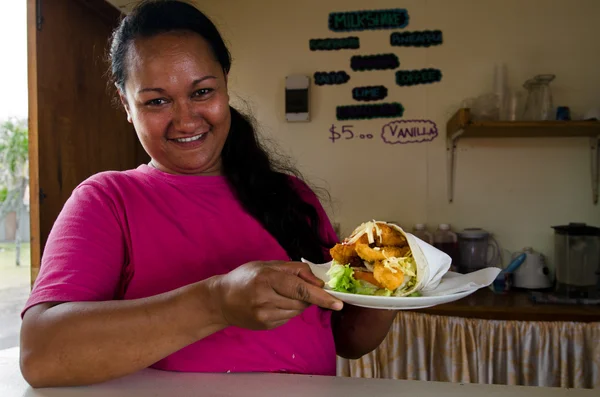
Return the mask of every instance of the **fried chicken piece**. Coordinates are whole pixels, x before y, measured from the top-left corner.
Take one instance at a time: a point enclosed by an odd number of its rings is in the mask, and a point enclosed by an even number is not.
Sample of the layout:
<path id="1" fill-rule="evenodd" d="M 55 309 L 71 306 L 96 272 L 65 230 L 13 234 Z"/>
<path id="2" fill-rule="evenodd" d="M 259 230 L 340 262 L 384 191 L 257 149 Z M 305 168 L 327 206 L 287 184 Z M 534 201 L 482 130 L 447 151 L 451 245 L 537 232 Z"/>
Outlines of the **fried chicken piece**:
<path id="1" fill-rule="evenodd" d="M 335 261 L 341 264 L 347 264 L 353 262 L 355 263 L 358 256 L 355 250 L 355 244 L 341 244 L 337 243 L 334 247 L 330 249 L 330 254 Z"/>
<path id="2" fill-rule="evenodd" d="M 374 239 L 374 244 L 379 247 L 384 246 L 397 246 L 401 247 L 407 245 L 406 237 L 399 232 L 388 225 L 378 223 L 377 226 L 381 231 L 381 235 L 379 237 L 377 234 L 377 230 L 373 227 L 372 231 Z M 367 233 L 361 235 L 356 242 L 358 244 L 369 244 Z"/>
<path id="3" fill-rule="evenodd" d="M 378 226 L 382 232 L 381 239 L 375 233 L 375 240 L 378 245 L 385 246 L 396 246 L 401 247 L 407 245 L 406 238 L 400 232 L 385 224 L 378 224 Z"/>
<path id="4" fill-rule="evenodd" d="M 368 237 L 368 235 L 367 234 L 363 234 L 356 242 L 356 244 L 369 244 Z M 376 237 L 376 235 L 374 232 L 374 237 Z"/>
<path id="5" fill-rule="evenodd" d="M 406 256 L 410 249 L 409 246 L 400 247 L 394 246 L 374 247 L 373 249 L 366 244 L 362 244 L 356 243 L 356 252 L 360 258 L 364 259 L 368 262 L 372 262 L 381 261 L 387 258 L 394 257 L 402 257 Z"/>
<path id="6" fill-rule="evenodd" d="M 404 275 L 402 271 L 398 270 L 394 272 L 388 268 L 385 267 L 382 262 L 376 262 L 374 265 L 374 270 L 373 275 L 376 280 L 382 285 L 389 290 L 393 291 L 397 288 L 401 286 L 404 280 Z"/>

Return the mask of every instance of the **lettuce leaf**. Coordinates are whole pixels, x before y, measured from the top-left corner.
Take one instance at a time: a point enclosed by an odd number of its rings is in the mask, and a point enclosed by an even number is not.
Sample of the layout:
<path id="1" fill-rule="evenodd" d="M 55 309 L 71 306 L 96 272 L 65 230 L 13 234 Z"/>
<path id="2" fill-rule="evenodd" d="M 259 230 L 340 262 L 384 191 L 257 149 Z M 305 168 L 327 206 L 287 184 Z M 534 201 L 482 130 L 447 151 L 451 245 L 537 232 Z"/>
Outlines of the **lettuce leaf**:
<path id="1" fill-rule="evenodd" d="M 355 293 L 360 287 L 361 289 L 361 285 L 353 276 L 353 269 L 351 269 L 349 265 L 341 265 L 334 262 L 328 271 L 327 274 L 330 278 L 327 285 L 335 291 L 342 292 L 351 293 Z"/>
<path id="2" fill-rule="evenodd" d="M 335 262 L 333 262 L 327 274 L 330 278 L 327 285 L 335 291 L 355 294 L 366 295 L 391 296 L 392 292 L 386 289 L 380 289 L 376 286 L 362 280 L 357 280 L 353 277 L 354 271 L 349 264 L 345 265 L 341 265 Z"/>

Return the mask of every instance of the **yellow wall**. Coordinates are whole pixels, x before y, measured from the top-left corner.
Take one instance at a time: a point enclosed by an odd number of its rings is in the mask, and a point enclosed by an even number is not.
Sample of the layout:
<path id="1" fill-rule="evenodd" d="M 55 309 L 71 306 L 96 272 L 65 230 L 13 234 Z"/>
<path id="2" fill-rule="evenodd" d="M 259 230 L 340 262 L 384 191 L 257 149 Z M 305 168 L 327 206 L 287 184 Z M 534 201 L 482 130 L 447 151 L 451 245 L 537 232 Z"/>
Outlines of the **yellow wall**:
<path id="1" fill-rule="evenodd" d="M 569 105 L 576 116 L 592 107 L 600 107 L 600 1 L 500 0 L 375 0 L 367 2 L 355 0 L 227 0 L 198 2 L 200 8 L 215 20 L 229 44 L 234 58 L 230 79 L 233 102 L 254 113 L 265 135 L 275 140 L 283 151 L 292 156 L 310 181 L 329 190 L 334 200 L 331 215 L 333 221 L 341 223 L 342 233 L 347 233 L 360 222 L 371 219 L 394 220 L 409 228 L 418 222 L 426 222 L 431 229 L 441 222 L 450 222 L 455 230 L 475 226 L 492 231 L 503 247 L 514 251 L 530 245 L 553 258 L 553 225 L 576 221 L 600 226 L 600 206 L 593 206 L 591 196 L 589 147 L 587 139 L 540 139 L 468 140 L 459 144 L 455 202 L 450 204 L 446 198 L 445 123 L 465 98 L 480 95 L 492 87 L 494 62 L 507 62 L 511 87 L 517 87 L 534 74 L 553 73 L 558 76 L 552 85 L 556 105 Z M 387 120 L 338 122 L 335 117 L 336 105 L 353 104 L 351 90 L 354 86 L 384 84 L 389 90 L 387 101 L 400 101 L 405 107 L 404 119 L 431 119 L 437 124 L 440 135 L 430 143 L 387 146 L 378 139 L 330 143 L 328 139 L 330 125 L 353 124 L 356 131 L 378 135 Z M 410 16 L 409 30 L 439 29 L 443 31 L 444 45 L 427 48 L 389 47 L 389 31 L 368 31 L 351 33 L 360 37 L 361 50 L 311 52 L 308 48 L 309 39 L 351 35 L 328 31 L 327 20 L 329 12 L 406 7 Z M 353 77 L 345 86 L 311 86 L 311 121 L 307 123 L 286 123 L 284 113 L 284 84 L 286 75 L 301 74 L 312 76 L 314 71 L 345 70 Z M 404 88 L 395 85 L 393 72 L 352 72 L 348 62 L 352 54 L 372 54 L 393 52 L 399 56 L 402 69 L 434 67 L 443 70 L 442 83 Z"/>

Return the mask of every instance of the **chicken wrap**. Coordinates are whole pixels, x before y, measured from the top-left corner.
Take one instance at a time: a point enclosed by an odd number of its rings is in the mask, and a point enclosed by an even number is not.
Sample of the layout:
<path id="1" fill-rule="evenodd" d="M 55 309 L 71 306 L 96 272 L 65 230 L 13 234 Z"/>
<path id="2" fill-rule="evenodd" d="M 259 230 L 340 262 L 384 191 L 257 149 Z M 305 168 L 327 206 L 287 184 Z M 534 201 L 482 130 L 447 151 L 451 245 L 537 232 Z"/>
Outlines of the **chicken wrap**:
<path id="1" fill-rule="evenodd" d="M 428 284 L 439 282 L 443 274 L 436 275 L 433 280 L 431 276 L 428 261 L 421 247 L 425 243 L 395 224 L 379 221 L 370 221 L 360 225 L 349 236 L 329 250 L 333 260 L 327 274 L 329 278 L 327 284 L 333 291 L 367 295 L 390 296 L 400 297 L 409 296 L 420 296 L 420 291 Z M 448 271 L 449 261 L 447 267 L 435 266 L 436 273 Z"/>

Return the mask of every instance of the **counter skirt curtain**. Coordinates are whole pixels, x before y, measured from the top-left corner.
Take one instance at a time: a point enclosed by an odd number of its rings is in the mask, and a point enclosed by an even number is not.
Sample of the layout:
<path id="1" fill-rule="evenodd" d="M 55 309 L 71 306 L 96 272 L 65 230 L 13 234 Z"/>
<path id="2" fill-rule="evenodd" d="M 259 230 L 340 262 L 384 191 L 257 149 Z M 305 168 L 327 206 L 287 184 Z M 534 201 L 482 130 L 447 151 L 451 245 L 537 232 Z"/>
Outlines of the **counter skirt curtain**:
<path id="1" fill-rule="evenodd" d="M 438 316 L 402 311 L 396 318 L 386 339 L 376 350 L 358 360 L 347 360 L 338 357 L 338 376 L 494 384 L 560 387 L 581 388 L 600 388 L 600 323 L 501 321 Z"/>

